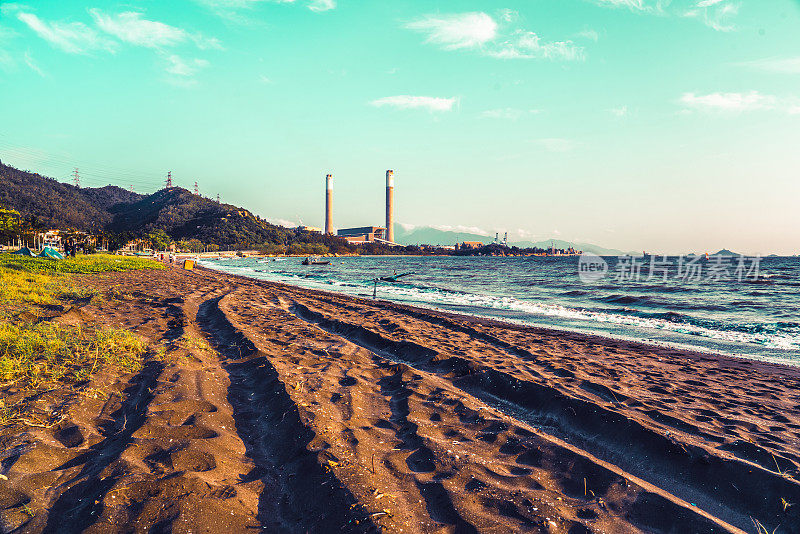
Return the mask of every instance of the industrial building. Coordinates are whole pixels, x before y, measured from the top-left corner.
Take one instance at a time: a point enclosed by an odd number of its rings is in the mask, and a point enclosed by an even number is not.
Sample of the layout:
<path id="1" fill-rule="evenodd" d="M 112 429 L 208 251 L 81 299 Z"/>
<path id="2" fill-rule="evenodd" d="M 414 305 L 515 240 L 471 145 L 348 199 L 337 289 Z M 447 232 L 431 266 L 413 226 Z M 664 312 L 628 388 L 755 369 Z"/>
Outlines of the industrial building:
<path id="1" fill-rule="evenodd" d="M 394 206 L 393 199 L 394 179 L 392 170 L 386 170 L 386 227 L 370 226 L 339 229 L 337 235 L 346 239 L 349 243 L 358 244 L 374 242 L 385 244 L 391 246 L 399 246 L 394 240 Z M 326 174 L 325 228 L 325 234 L 333 234 L 333 217 L 332 213 L 333 197 L 333 178 L 331 174 Z"/>
<path id="2" fill-rule="evenodd" d="M 358 243 L 373 242 L 377 240 L 384 241 L 386 233 L 386 228 L 371 226 L 366 227 L 358 227 L 338 230 L 337 235 L 346 239 L 348 242 L 356 244 Z"/>

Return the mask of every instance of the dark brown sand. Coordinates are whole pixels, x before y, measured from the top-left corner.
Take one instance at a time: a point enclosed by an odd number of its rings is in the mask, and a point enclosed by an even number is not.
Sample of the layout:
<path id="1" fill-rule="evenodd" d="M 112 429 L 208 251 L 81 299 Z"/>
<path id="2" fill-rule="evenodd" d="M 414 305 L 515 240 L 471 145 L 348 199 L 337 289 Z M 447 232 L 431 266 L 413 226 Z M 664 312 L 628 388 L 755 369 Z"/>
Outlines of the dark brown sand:
<path id="1" fill-rule="evenodd" d="M 71 311 L 65 322 L 126 327 L 146 339 L 151 349 L 141 373 L 128 377 L 103 370 L 78 393 L 55 390 L 27 399 L 31 424 L 5 428 L 0 434 L 0 532 L 539 532 L 575 534 L 589 532 L 757 532 L 756 520 L 770 531 L 800 533 L 800 371 L 793 368 L 511 325 L 260 282 L 203 270 L 192 272 L 173 270 L 87 277 L 85 281 L 107 293 L 107 303 Z M 25 393 L 6 386 L 0 393 L 7 405 Z"/>

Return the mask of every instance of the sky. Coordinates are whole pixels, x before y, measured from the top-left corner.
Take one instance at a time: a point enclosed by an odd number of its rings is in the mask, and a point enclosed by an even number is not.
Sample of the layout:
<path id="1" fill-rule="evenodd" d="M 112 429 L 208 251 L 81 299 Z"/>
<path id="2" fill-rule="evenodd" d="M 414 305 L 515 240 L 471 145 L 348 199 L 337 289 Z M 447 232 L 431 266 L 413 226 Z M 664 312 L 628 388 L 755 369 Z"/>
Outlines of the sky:
<path id="1" fill-rule="evenodd" d="M 489 234 L 509 232 L 509 241 L 559 238 L 621 249 L 665 253 L 712 252 L 724 248 L 747 254 L 800 254 L 800 1 L 796 0 L 396 0 L 131 0 L 119 2 L 58 1 L 0 2 L 0 161 L 67 181 L 77 166 L 83 186 L 119 185 L 145 194 L 156 191 L 170 170 L 175 184 L 244 207 L 276 223 L 323 226 L 325 174 L 334 174 L 334 226 L 383 225 L 385 170 L 395 170 L 395 219 L 407 228 L 419 226 Z"/>

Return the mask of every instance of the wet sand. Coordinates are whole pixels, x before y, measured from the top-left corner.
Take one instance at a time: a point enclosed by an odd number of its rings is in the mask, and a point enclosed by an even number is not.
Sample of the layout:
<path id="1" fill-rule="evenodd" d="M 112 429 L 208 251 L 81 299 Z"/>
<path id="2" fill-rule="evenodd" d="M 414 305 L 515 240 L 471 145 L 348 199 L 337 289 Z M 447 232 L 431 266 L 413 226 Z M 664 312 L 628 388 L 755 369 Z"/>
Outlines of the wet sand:
<path id="1" fill-rule="evenodd" d="M 800 369 L 503 323 L 261 282 L 201 269 L 194 272 L 172 270 L 88 276 L 84 282 L 105 292 L 106 303 L 70 310 L 64 322 L 125 327 L 145 338 L 150 348 L 144 368 L 134 376 L 100 372 L 78 393 L 55 390 L 28 399 L 33 423 L 0 430 L 0 522 L 0 532 L 540 532 L 578 534 L 588 532 L 757 532 L 756 520 L 770 531 L 800 533 Z M 0 394 L 7 402 L 23 393 L 6 386 Z"/>

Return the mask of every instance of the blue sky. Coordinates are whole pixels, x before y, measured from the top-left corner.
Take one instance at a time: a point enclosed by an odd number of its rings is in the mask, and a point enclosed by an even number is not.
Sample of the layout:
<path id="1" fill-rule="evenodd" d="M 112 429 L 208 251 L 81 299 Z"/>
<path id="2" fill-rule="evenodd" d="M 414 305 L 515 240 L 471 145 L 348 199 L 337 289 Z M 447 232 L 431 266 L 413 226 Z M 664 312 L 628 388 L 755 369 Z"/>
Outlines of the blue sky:
<path id="1" fill-rule="evenodd" d="M 795 0 L 530 0 L 520 1 L 230 0 L 141 1 L 0 3 L 0 160 L 66 180 L 77 166 L 86 185 L 118 184 L 142 192 L 154 192 L 169 169 L 178 184 L 238 204 L 273 220 L 322 226 L 325 173 L 335 175 L 335 226 L 382 224 L 384 170 L 396 170 L 396 220 L 406 225 L 429 225 L 447 229 L 509 232 L 510 239 L 571 239 L 624 249 L 678 253 L 726 248 L 747 253 L 800 253 L 800 3 Z"/>

